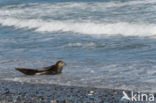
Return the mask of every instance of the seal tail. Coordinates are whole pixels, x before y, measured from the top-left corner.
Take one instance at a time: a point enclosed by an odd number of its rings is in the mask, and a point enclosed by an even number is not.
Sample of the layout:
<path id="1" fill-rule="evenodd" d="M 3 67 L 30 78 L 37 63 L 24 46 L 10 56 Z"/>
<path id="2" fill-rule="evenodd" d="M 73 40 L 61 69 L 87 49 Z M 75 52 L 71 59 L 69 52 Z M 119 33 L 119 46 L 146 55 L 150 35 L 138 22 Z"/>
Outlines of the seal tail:
<path id="1" fill-rule="evenodd" d="M 23 68 L 15 68 L 16 70 L 21 72 L 25 74 L 26 75 L 34 75 L 39 72 L 36 70 Z"/>

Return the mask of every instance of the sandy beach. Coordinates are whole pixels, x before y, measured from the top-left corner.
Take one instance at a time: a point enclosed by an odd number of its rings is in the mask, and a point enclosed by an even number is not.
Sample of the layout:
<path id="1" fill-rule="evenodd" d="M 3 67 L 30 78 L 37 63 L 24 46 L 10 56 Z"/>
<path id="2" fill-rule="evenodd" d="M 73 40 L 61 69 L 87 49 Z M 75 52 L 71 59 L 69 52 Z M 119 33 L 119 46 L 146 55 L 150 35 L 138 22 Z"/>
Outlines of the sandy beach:
<path id="1" fill-rule="evenodd" d="M 33 84 L 16 82 L 6 81 L 1 81 L 0 84 L 0 103 L 145 103 L 143 102 L 136 102 L 132 101 L 124 100 L 121 99 L 123 95 L 123 93 L 122 95 L 123 90 L 101 89 L 100 88 L 82 87 L 64 86 L 55 85 L 43 84 Z M 125 91 L 129 96 L 130 92 L 131 91 Z M 147 103 L 155 103 L 153 102 L 144 102 Z"/>

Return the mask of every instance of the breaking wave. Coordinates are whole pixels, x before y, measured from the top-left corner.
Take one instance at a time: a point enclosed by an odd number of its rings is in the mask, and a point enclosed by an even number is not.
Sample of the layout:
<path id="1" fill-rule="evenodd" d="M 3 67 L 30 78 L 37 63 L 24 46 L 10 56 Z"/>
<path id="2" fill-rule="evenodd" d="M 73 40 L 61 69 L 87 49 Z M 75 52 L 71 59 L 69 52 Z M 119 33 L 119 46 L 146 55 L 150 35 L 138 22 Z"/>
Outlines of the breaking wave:
<path id="1" fill-rule="evenodd" d="M 36 32 L 44 33 L 45 32 L 71 32 L 81 34 L 85 34 L 93 36 L 115 36 L 119 35 L 126 36 L 155 36 L 156 34 L 156 25 L 154 24 L 138 24 L 125 22 L 111 23 L 103 23 L 85 22 L 65 21 L 55 21 L 57 20 L 44 21 L 40 19 L 24 19 L 26 20 L 11 18 L 6 19 L 0 18 L 0 24 L 3 26 L 12 26 L 18 29 L 32 29 Z"/>

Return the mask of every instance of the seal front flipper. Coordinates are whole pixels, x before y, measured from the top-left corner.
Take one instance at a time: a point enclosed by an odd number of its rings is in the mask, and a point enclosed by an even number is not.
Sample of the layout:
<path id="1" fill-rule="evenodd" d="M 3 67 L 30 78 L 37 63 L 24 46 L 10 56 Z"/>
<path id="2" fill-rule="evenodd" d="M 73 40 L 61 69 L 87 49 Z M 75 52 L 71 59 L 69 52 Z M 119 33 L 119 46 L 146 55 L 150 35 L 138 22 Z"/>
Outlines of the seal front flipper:
<path id="1" fill-rule="evenodd" d="M 15 68 L 16 70 L 21 72 L 25 74 L 26 75 L 36 75 L 34 74 L 38 73 L 38 71 L 33 69 L 20 68 Z"/>

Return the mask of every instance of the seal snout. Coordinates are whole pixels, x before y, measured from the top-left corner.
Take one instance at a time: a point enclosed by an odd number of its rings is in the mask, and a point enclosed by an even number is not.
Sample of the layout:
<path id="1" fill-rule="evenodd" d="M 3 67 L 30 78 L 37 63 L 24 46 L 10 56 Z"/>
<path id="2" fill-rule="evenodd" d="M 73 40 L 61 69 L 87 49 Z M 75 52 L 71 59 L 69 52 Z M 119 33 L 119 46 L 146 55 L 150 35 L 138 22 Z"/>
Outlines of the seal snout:
<path id="1" fill-rule="evenodd" d="M 61 66 L 63 66 L 61 67 L 68 65 L 66 63 L 62 61 L 58 61 L 56 64 L 56 65 Z"/>

